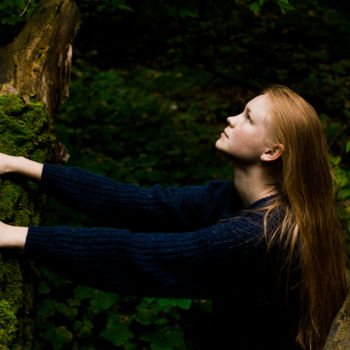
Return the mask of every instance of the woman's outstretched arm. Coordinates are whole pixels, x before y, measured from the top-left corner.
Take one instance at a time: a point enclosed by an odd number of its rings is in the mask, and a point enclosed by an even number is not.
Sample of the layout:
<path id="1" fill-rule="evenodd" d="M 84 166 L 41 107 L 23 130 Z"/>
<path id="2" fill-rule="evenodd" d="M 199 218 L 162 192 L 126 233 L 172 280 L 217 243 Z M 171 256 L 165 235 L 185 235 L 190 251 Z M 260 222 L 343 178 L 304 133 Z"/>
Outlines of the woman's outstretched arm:
<path id="1" fill-rule="evenodd" d="M 198 231 L 181 233 L 138 233 L 134 234 L 127 230 L 121 229 L 93 227 L 89 228 L 61 226 L 49 227 L 36 227 L 30 226 L 24 249 L 26 256 L 31 259 L 47 266 L 68 279 L 102 289 L 130 295 L 138 295 L 158 297 L 178 297 L 211 298 L 219 287 L 216 282 L 224 276 L 221 283 L 238 277 L 242 268 L 252 280 L 254 270 L 264 266 L 265 250 L 261 238 L 263 217 L 257 215 L 254 223 L 249 219 L 241 216 L 235 223 L 223 222 Z"/>
<path id="2" fill-rule="evenodd" d="M 240 201 L 232 181 L 216 180 L 212 181 L 205 186 L 188 186 L 180 187 L 170 186 L 163 189 L 159 184 L 148 188 L 142 188 L 132 184 L 120 183 L 104 176 L 99 175 L 77 167 L 59 166 L 48 163 L 41 164 L 23 157 L 16 157 L 0 153 L 0 174 L 15 172 L 36 180 L 40 181 L 40 189 L 62 202 L 66 205 L 83 213 L 89 217 L 97 220 L 98 225 L 127 228 L 135 232 L 153 232 L 157 231 L 170 232 L 196 230 L 213 224 L 224 216 L 229 215 L 240 209 Z"/>
<path id="3" fill-rule="evenodd" d="M 266 248 L 263 232 L 264 211 L 257 212 L 239 212 L 235 218 L 223 221 L 197 231 L 165 233 L 160 232 L 146 233 L 132 233 L 128 230 L 102 227 L 92 227 L 88 228 L 61 226 L 48 227 L 40 226 L 16 227 L 0 223 L 0 247 L 22 247 L 27 257 L 50 268 L 64 277 L 93 287 L 130 295 L 169 297 L 211 298 L 220 289 L 229 284 L 233 287 L 251 281 L 255 282 L 257 278 L 265 279 L 264 270 L 267 262 L 265 254 Z"/>
<path id="4" fill-rule="evenodd" d="M 204 186 L 186 186 L 182 187 L 170 186 L 164 188 L 158 184 L 148 188 L 143 188 L 131 183 L 121 183 L 107 177 L 96 174 L 81 168 L 65 166 L 58 166 L 48 163 L 44 163 L 41 185 L 42 190 L 68 206 L 77 209 L 92 218 L 97 219 L 99 225 L 127 228 L 135 232 L 173 232 L 194 230 L 211 225 L 221 218 L 224 212 L 232 210 L 236 206 L 238 201 L 233 182 L 220 180 L 215 180 Z"/>
<path id="5" fill-rule="evenodd" d="M 159 184 L 148 188 L 141 188 L 133 184 L 124 184 L 80 168 L 67 166 L 58 166 L 48 163 L 42 164 L 23 157 L 16 157 L 0 153 L 0 174 L 15 172 L 39 181 L 41 190 L 59 200 L 69 207 L 73 208 L 97 220 L 99 225 L 127 228 L 136 232 L 153 232 L 157 231 L 170 232 L 195 230 L 213 224 L 229 211 L 234 212 L 239 208 L 239 200 L 233 182 L 217 180 L 211 182 L 205 186 L 190 186 L 180 187 L 170 186 L 163 189 Z"/>
<path id="6" fill-rule="evenodd" d="M 2 153 L 0 153 L 0 174 L 17 173 L 39 181 L 41 180 L 43 169 L 43 164 L 26 158 L 21 156 L 13 156 Z"/>

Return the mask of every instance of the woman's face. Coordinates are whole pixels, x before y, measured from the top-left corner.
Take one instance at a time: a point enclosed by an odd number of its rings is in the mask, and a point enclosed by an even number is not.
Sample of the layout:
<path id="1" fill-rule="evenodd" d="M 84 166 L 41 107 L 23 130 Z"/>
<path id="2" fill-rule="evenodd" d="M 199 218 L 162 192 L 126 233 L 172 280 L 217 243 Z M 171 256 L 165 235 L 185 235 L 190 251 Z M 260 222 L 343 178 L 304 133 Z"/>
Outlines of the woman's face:
<path id="1" fill-rule="evenodd" d="M 220 137 L 216 142 L 216 148 L 230 155 L 235 159 L 247 163 L 256 163 L 261 161 L 261 156 L 267 149 L 269 145 L 268 134 L 268 126 L 270 122 L 268 115 L 270 110 L 270 101 L 267 95 L 259 95 L 247 103 L 247 104 L 244 110 L 241 114 L 234 116 L 227 117 L 228 126 L 224 130 Z"/>

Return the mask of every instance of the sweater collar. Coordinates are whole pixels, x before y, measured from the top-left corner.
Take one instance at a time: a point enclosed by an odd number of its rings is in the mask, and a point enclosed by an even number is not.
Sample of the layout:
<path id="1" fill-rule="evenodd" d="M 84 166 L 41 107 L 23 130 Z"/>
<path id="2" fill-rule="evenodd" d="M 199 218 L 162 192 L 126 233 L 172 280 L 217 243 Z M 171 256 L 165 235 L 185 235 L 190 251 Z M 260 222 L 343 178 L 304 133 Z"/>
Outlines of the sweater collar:
<path id="1" fill-rule="evenodd" d="M 247 205 L 247 209 L 250 209 L 260 207 L 266 205 L 273 199 L 279 196 L 279 194 L 275 194 L 273 195 L 272 195 L 258 199 L 258 200 L 248 206 Z"/>

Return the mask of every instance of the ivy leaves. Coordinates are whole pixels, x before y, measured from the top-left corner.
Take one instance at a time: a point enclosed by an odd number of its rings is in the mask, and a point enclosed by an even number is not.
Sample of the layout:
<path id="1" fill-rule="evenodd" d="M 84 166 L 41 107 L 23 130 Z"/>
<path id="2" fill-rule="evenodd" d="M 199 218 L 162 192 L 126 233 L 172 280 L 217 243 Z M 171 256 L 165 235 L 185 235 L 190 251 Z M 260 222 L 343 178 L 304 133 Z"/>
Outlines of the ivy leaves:
<path id="1" fill-rule="evenodd" d="M 147 345 L 151 350 L 166 350 L 185 349 L 184 332 L 180 328 L 178 322 L 181 318 L 181 310 L 189 310 L 193 303 L 192 299 L 169 299 L 126 297 L 85 286 L 77 286 L 71 290 L 72 284 L 56 275 L 42 266 L 41 273 L 43 278 L 40 283 L 39 290 L 41 298 L 37 316 L 37 325 L 41 341 L 37 346 L 38 350 L 46 347 L 48 342 L 54 350 L 60 350 L 69 344 L 70 349 L 96 349 L 96 345 L 89 347 L 88 343 L 93 344 L 98 333 L 100 341 L 106 341 L 104 349 L 114 346 L 122 347 L 126 350 L 136 350 L 141 348 L 141 344 Z M 62 298 L 57 298 L 57 293 L 53 298 L 49 295 L 60 289 Z"/>

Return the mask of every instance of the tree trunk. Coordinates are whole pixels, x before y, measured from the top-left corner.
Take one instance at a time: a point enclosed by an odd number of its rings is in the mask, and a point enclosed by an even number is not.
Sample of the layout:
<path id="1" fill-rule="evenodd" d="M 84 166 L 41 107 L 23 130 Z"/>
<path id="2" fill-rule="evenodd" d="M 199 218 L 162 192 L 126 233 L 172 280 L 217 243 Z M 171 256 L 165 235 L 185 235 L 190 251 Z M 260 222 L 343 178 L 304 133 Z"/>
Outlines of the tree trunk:
<path id="1" fill-rule="evenodd" d="M 78 7 L 72 0 L 42 0 L 17 38 L 8 46 L 0 49 L 0 152 L 27 157 L 40 162 L 59 158 L 57 143 L 52 131 L 53 118 L 58 106 L 68 95 L 72 50 L 71 44 L 80 24 Z M 0 257 L 0 349 L 31 349 L 34 334 L 33 283 L 36 268 L 24 261 L 22 252 L 2 250 Z M 10 224 L 24 226 L 41 224 L 40 215 L 43 211 L 44 198 L 37 193 L 37 184 L 12 174 L 0 177 L 0 220 Z"/>
<path id="2" fill-rule="evenodd" d="M 332 325 L 325 345 L 324 350 L 346 350 L 350 349 L 350 295 L 349 293 L 342 307 L 338 313 Z"/>

